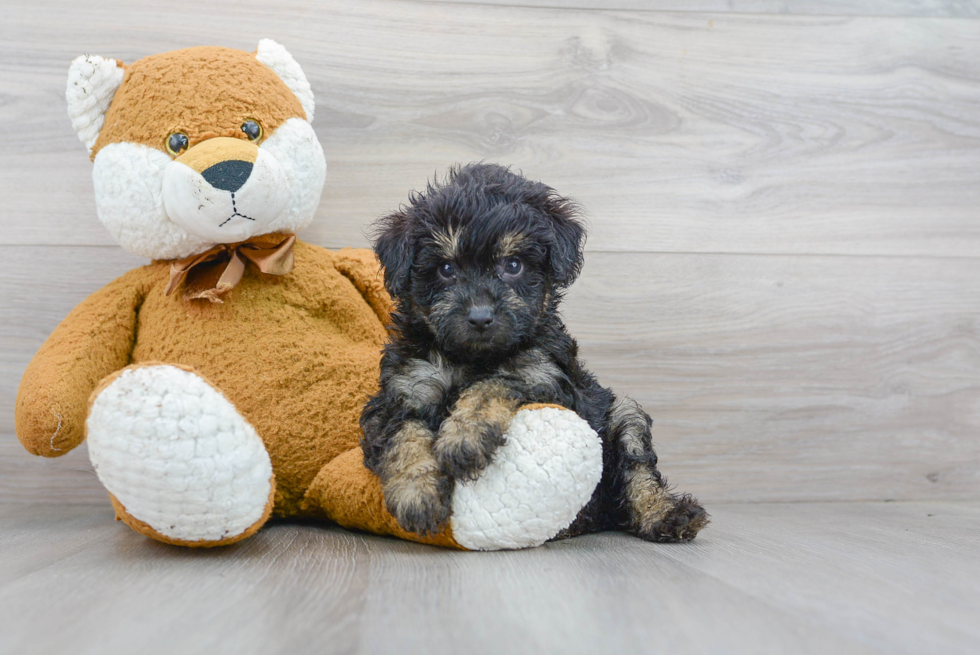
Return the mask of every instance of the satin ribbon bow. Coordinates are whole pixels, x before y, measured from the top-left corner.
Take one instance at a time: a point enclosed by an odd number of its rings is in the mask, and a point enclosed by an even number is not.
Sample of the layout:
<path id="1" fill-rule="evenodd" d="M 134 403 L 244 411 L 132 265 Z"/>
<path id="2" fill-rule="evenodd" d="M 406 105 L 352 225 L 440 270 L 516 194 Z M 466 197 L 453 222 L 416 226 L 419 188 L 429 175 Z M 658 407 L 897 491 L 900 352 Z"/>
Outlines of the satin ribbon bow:
<path id="1" fill-rule="evenodd" d="M 184 300 L 205 299 L 213 303 L 223 303 L 222 298 L 238 284 L 244 275 L 247 261 L 255 265 L 260 272 L 271 275 L 284 275 L 292 271 L 294 264 L 294 254 L 293 249 L 296 239 L 295 235 L 268 234 L 242 242 L 229 244 L 219 244 L 201 253 L 171 262 L 170 279 L 165 292 L 165 296 L 170 296 L 183 279 L 185 280 Z"/>

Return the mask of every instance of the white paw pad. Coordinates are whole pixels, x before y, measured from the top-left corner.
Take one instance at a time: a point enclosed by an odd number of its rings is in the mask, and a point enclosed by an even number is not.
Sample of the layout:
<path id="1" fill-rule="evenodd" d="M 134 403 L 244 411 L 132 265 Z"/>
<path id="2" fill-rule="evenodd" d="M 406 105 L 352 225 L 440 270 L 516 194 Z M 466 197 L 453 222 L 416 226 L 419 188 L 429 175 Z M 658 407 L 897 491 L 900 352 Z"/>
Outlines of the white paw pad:
<path id="1" fill-rule="evenodd" d="M 241 534 L 263 518 L 272 488 L 272 465 L 265 446 L 252 427 L 223 395 L 196 374 L 173 366 L 156 365 L 126 369 L 98 394 L 91 406 L 87 424 L 90 458 L 101 482 L 133 516 L 168 538 L 191 541 L 217 541 Z"/>
<path id="2" fill-rule="evenodd" d="M 506 443 L 495 451 L 492 462 L 475 481 L 456 484 L 453 498 L 451 525 L 455 541 L 469 550 L 515 549 L 541 545 L 570 525 L 582 508 L 587 504 L 600 480 L 602 472 L 602 449 L 599 437 L 583 419 L 570 410 L 552 408 L 523 409 L 515 415 L 505 435 Z"/>

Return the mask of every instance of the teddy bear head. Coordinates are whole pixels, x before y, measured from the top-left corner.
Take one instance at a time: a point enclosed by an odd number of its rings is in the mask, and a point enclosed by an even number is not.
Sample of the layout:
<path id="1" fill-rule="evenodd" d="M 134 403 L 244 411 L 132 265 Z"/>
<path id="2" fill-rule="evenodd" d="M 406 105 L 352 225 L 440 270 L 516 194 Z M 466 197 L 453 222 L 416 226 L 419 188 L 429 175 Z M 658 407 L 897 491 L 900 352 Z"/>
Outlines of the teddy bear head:
<path id="1" fill-rule="evenodd" d="M 265 38 L 254 53 L 219 47 L 196 47 L 150 56 L 129 65 L 89 54 L 75 59 L 70 68 L 66 95 L 72 124 L 94 161 L 93 179 L 99 218 L 121 246 L 136 255 L 157 259 L 176 259 L 202 252 L 216 244 L 234 243 L 272 232 L 296 233 L 312 221 L 327 173 L 324 154 L 311 125 L 314 109 L 313 94 L 304 72 L 284 47 Z"/>

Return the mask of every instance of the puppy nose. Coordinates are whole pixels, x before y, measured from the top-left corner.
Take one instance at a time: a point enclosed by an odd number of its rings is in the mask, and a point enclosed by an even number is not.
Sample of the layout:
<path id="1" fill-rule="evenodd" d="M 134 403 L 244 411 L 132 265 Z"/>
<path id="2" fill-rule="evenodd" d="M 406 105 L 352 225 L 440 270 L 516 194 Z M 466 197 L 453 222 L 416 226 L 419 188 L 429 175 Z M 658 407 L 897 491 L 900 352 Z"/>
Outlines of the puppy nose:
<path id="1" fill-rule="evenodd" d="M 477 306 L 471 308 L 467 317 L 468 323 L 473 327 L 481 331 L 486 329 L 492 325 L 494 318 L 492 309 L 488 306 Z"/>
<path id="2" fill-rule="evenodd" d="M 254 165 L 250 162 L 239 160 L 226 160 L 213 165 L 202 171 L 202 175 L 213 188 L 231 192 L 235 192 L 243 186 L 250 175 Z"/>

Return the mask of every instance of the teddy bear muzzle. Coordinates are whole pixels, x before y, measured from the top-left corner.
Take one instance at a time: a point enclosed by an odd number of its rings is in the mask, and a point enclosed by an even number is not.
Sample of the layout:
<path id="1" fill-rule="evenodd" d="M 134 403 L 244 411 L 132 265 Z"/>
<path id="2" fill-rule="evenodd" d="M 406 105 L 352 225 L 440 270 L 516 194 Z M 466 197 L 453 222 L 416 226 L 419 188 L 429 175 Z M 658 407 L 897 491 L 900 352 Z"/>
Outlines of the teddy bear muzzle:
<path id="1" fill-rule="evenodd" d="M 290 196 L 289 182 L 282 166 L 272 154 L 252 143 L 231 137 L 215 137 L 204 141 L 187 150 L 168 164 L 164 173 L 163 188 L 164 206 L 170 219 L 191 234 L 216 243 L 230 243 L 244 240 L 269 232 L 269 227 L 285 208 Z"/>

